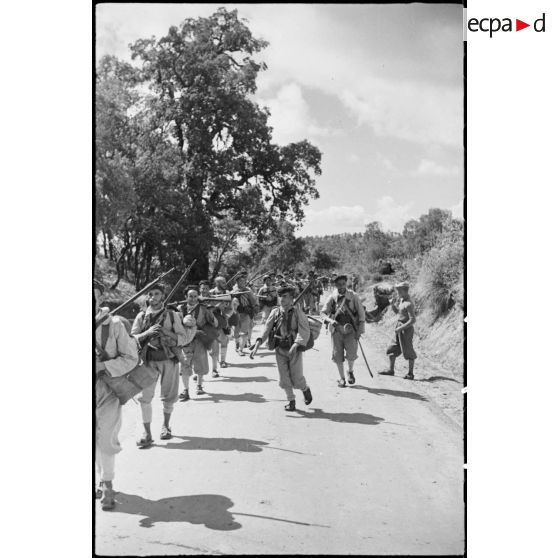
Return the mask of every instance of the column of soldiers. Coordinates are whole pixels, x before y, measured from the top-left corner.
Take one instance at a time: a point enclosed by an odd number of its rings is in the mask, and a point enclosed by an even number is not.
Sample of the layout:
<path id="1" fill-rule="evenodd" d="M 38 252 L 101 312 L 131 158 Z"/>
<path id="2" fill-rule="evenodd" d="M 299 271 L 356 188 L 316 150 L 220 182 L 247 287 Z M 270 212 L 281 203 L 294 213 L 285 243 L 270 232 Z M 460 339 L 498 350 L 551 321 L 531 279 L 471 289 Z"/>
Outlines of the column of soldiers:
<path id="1" fill-rule="evenodd" d="M 279 386 L 284 390 L 287 401 L 285 411 L 296 411 L 295 389 L 301 390 L 306 405 L 312 402 L 313 397 L 303 372 L 303 352 L 313 345 L 308 315 L 319 313 L 331 336 L 332 356 L 339 374 L 338 387 L 355 384 L 354 364 L 358 356 L 358 344 L 365 327 L 365 310 L 354 290 L 347 288 L 348 276 L 340 273 L 332 278 L 334 288 L 320 309 L 320 297 L 331 283 L 327 277 L 318 278 L 311 271 L 305 282 L 300 274 L 287 269 L 284 273 L 263 275 L 264 284 L 255 295 L 247 282 L 247 273 L 239 273 L 231 290 L 223 276 L 217 277 L 212 290 L 208 281 L 188 286 L 184 292 L 186 299 L 177 305 L 163 305 L 166 288 L 160 284 L 153 285 L 147 293 L 145 310 L 138 313 L 129 332 L 125 326 L 125 320 L 109 314 L 108 309 L 100 306 L 104 289 L 100 282 L 94 281 L 96 323 L 104 325 L 95 330 L 96 362 L 96 463 L 100 482 L 96 491 L 103 510 L 114 508 L 114 458 L 120 450 L 118 435 L 121 424 L 121 409 L 119 401 L 103 381 L 103 374 L 115 377 L 125 375 L 141 361 L 157 379 L 139 395 L 143 433 L 137 442 L 138 448 L 146 448 L 154 443 L 151 428 L 153 399 L 158 382 L 163 410 L 163 422 L 159 438 L 166 440 L 172 437 L 170 420 L 176 401 L 188 401 L 190 378 L 195 382 L 197 395 L 204 395 L 203 382 L 208 373 L 211 359 L 213 377 L 218 378 L 219 370 L 227 367 L 227 350 L 231 336 L 235 341 L 238 356 L 246 356 L 245 348 L 250 347 L 252 358 L 261 343 L 267 340 L 269 348 L 274 350 L 279 374 Z M 399 283 L 395 288 L 399 296 L 391 301 L 392 309 L 399 315 L 394 337 L 387 351 L 390 367 L 379 374 L 394 375 L 395 358 L 402 354 L 409 364 L 407 379 L 414 379 L 413 370 L 416 355 L 412 344 L 415 314 L 408 283 Z M 253 320 L 261 308 L 263 315 L 264 332 L 252 343 Z M 180 378 L 184 389 L 179 395 Z"/>

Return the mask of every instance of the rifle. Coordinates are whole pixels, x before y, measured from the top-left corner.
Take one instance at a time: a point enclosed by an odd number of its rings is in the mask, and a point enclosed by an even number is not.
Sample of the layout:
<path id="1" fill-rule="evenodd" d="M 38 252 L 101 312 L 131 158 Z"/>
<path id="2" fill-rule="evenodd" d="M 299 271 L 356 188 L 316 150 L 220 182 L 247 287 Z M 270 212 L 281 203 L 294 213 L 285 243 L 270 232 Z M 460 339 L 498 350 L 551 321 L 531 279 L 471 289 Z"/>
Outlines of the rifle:
<path id="1" fill-rule="evenodd" d="M 198 299 L 199 303 L 214 302 L 231 302 L 234 295 L 238 295 L 245 294 L 252 292 L 253 291 L 242 291 L 240 292 L 233 292 L 227 293 L 220 295 L 210 295 L 209 297 L 205 297 L 199 296 Z M 179 305 L 187 303 L 189 301 L 186 299 L 173 303 L 173 305 Z"/>
<path id="2" fill-rule="evenodd" d="M 310 288 L 311 284 L 310 282 L 299 294 L 294 300 L 293 302 L 293 306 L 295 306 L 306 292 L 309 288 Z"/>
<path id="3" fill-rule="evenodd" d="M 257 274 L 253 276 L 250 280 L 248 280 L 246 284 L 249 285 L 253 283 L 257 280 L 264 276 L 268 272 L 262 272 L 264 273 Z"/>
<path id="4" fill-rule="evenodd" d="M 162 309 L 157 313 L 159 314 L 155 320 L 152 325 L 159 325 L 162 321 L 163 314 L 170 302 L 172 298 L 175 294 L 180 286 L 186 279 L 197 260 L 195 258 L 173 287 L 163 302 Z"/>
<path id="5" fill-rule="evenodd" d="M 226 286 L 228 286 L 241 274 L 241 270 L 234 275 L 227 281 Z"/>
<path id="6" fill-rule="evenodd" d="M 95 329 L 100 325 L 106 320 L 107 316 L 112 316 L 117 314 L 122 311 L 138 298 L 147 292 L 155 285 L 160 282 L 175 270 L 174 266 L 168 271 L 162 274 L 154 280 L 144 287 L 123 303 L 113 310 L 95 322 Z"/>

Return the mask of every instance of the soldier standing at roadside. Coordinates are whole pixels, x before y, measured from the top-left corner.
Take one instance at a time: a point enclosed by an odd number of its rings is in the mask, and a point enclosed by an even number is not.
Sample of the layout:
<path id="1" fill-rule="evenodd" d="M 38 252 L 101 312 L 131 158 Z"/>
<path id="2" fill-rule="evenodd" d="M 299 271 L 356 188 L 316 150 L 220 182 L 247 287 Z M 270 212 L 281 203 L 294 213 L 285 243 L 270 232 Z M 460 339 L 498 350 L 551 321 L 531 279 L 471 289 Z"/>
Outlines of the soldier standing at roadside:
<path id="1" fill-rule="evenodd" d="M 408 361 L 408 374 L 403 378 L 408 379 L 414 379 L 414 364 L 417 356 L 413 346 L 414 324 L 416 320 L 414 305 L 409 295 L 409 282 L 402 282 L 394 286 L 399 297 L 399 301 L 396 302 L 395 297 L 392 298 L 391 303 L 392 310 L 399 315 L 394 334 L 394 337 L 387 350 L 390 362 L 389 369 L 378 373 L 382 375 L 394 375 L 396 358 L 402 354 L 404 358 Z"/>

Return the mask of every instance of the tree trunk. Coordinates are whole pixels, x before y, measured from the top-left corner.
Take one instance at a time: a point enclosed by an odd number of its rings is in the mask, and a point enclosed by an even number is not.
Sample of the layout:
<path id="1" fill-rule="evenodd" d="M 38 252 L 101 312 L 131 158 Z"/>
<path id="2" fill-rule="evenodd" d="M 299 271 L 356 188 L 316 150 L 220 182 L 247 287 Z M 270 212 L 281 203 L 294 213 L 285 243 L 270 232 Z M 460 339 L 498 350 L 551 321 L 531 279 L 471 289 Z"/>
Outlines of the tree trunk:
<path id="1" fill-rule="evenodd" d="M 103 241 L 103 246 L 104 254 L 105 258 L 108 258 L 107 240 L 107 236 L 104 230 L 102 231 Z"/>

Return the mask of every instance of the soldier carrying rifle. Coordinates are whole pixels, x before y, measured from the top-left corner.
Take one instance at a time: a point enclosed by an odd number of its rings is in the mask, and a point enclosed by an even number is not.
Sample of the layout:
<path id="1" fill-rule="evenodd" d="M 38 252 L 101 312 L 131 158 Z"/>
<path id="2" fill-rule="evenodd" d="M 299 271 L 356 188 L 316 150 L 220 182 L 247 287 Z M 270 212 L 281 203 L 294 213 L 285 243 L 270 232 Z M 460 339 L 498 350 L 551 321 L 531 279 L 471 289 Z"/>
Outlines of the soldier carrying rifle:
<path id="1" fill-rule="evenodd" d="M 175 403 L 178 399 L 179 380 L 178 351 L 170 349 L 184 346 L 188 340 L 180 315 L 176 312 L 166 308 L 163 303 L 165 290 L 162 284 L 152 286 L 147 297 L 148 308 L 137 315 L 134 321 L 131 332 L 142 346 L 142 355 L 145 365 L 153 369 L 161 379 L 161 399 L 163 403 L 164 423 L 160 434 L 161 439 L 170 439 L 172 435 L 170 425 L 170 419 Z M 144 429 L 144 433 L 136 444 L 141 448 L 150 446 L 153 442 L 151 431 L 152 413 L 152 401 L 155 391 L 156 381 L 148 388 L 144 389 L 139 399 Z"/>
<path id="2" fill-rule="evenodd" d="M 303 373 L 303 357 L 302 352 L 310 340 L 310 330 L 308 319 L 300 307 L 294 303 L 294 287 L 283 287 L 279 289 L 280 306 L 273 309 L 265 324 L 264 333 L 257 340 L 250 357 L 254 356 L 261 343 L 268 339 L 268 345 L 270 349 L 274 349 L 280 378 L 279 386 L 284 389 L 288 402 L 284 409 L 291 412 L 296 410 L 294 389 L 300 389 L 303 393 L 305 404 L 309 405 L 312 401 L 312 395 Z"/>
<path id="3" fill-rule="evenodd" d="M 348 360 L 348 384 L 355 384 L 354 369 L 354 362 L 358 357 L 358 340 L 364 332 L 365 324 L 365 313 L 363 305 L 354 291 L 347 289 L 347 275 L 341 274 L 333 278 L 336 288 L 326 301 L 322 309 L 323 320 L 328 323 L 331 332 L 332 348 L 332 359 L 337 365 L 340 378 L 338 382 L 338 387 L 346 387 L 346 383 L 344 371 L 344 360 Z"/>

